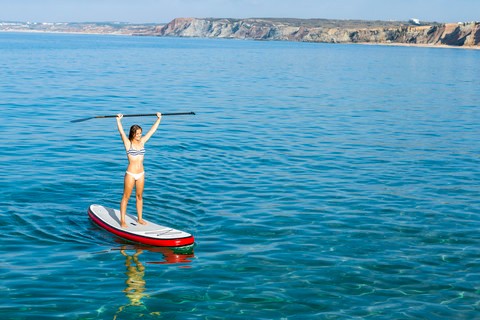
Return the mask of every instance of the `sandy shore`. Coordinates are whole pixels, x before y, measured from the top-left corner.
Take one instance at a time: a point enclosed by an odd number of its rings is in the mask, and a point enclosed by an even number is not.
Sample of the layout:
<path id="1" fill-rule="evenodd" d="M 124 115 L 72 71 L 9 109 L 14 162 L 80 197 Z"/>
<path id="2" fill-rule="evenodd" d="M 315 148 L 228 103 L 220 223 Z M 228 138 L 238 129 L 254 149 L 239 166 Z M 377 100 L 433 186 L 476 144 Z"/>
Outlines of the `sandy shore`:
<path id="1" fill-rule="evenodd" d="M 475 50 L 480 50 L 480 46 L 452 46 L 440 44 L 423 44 L 401 43 L 369 43 L 365 42 L 359 43 L 361 42 L 357 43 L 348 43 L 351 44 L 369 45 L 392 46 L 410 47 L 431 48 L 452 49 L 456 49 Z"/>

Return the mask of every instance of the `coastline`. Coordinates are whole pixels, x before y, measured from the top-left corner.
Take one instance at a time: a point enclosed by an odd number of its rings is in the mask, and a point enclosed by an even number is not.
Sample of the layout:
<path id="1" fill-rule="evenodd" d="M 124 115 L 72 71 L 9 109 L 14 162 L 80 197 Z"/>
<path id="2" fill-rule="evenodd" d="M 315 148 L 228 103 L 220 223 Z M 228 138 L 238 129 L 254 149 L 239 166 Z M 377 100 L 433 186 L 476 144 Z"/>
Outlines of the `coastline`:
<path id="1" fill-rule="evenodd" d="M 93 32 L 84 32 L 86 31 L 80 32 L 56 31 L 31 30 L 0 30 L 0 33 L 22 33 L 43 34 L 68 34 L 89 35 L 105 35 L 126 36 L 135 36 L 135 35 L 124 33 L 115 33 Z"/>
<path id="2" fill-rule="evenodd" d="M 446 49 L 452 49 L 473 50 L 480 50 L 480 46 L 454 46 L 439 44 L 423 44 L 401 43 L 380 43 L 362 42 L 359 42 L 355 43 L 347 43 L 350 44 L 369 45 L 373 46 L 377 45 L 382 46 L 403 47 L 429 48 Z"/>
<path id="3" fill-rule="evenodd" d="M 424 48 L 451 49 L 474 50 L 480 50 L 480 46 L 455 46 L 439 44 L 425 44 L 405 43 L 363 42 L 352 42 L 338 43 L 320 42 L 304 41 L 282 40 L 266 40 L 246 39 L 224 38 L 219 38 L 217 39 L 232 40 L 240 40 L 263 41 L 279 41 L 294 42 L 307 43 L 330 44 L 358 45 L 373 46 L 409 47 Z M 0 33 L 20 33 L 43 34 L 61 34 L 84 35 L 101 35 L 124 36 L 135 37 L 139 36 L 146 37 L 164 37 L 173 38 L 176 36 L 160 36 L 152 34 L 136 34 L 121 32 L 113 32 L 109 33 L 103 32 L 78 32 L 60 31 L 28 30 L 0 30 Z M 197 38 L 212 39 L 212 37 L 195 37 Z M 185 37 L 179 36 L 176 38 L 196 38 L 194 37 Z"/>
<path id="4" fill-rule="evenodd" d="M 480 22 L 439 23 L 435 22 L 430 23 L 414 21 L 379 21 L 345 20 L 273 18 L 256 18 L 240 19 L 218 18 L 176 18 L 168 23 L 158 23 L 133 24 L 125 22 L 62 22 L 58 23 L 42 22 L 0 22 L 0 32 L 75 34 L 168 37 L 251 40 L 264 41 L 278 41 L 316 43 L 349 44 L 413 47 L 432 48 L 448 48 L 474 50 L 480 50 Z"/>

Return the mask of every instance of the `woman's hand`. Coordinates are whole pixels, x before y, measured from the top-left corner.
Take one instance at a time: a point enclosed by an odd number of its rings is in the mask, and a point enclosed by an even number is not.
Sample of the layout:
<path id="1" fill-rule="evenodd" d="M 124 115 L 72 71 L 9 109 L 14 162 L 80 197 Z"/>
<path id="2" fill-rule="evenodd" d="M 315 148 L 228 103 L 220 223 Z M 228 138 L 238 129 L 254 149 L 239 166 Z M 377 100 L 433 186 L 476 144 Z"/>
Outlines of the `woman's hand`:
<path id="1" fill-rule="evenodd" d="M 119 120 L 121 120 L 123 118 L 123 114 L 119 114 L 121 113 L 117 114 L 117 115 L 116 119 Z"/>
<path id="2" fill-rule="evenodd" d="M 156 114 L 159 120 L 160 119 L 162 118 L 162 114 L 159 112 L 156 113 Z"/>

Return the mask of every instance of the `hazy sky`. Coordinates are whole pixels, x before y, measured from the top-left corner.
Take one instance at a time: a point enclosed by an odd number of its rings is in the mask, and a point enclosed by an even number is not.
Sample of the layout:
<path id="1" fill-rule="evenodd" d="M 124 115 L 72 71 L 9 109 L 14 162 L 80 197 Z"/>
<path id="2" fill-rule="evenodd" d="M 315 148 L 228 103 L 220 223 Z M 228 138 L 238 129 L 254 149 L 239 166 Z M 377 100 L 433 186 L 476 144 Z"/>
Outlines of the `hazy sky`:
<path id="1" fill-rule="evenodd" d="M 0 21 L 66 22 L 107 21 L 138 22 L 168 22 L 177 17 L 223 17 L 234 18 L 267 17 L 316 18 L 339 19 L 388 20 L 407 20 L 411 18 L 416 18 L 426 21 L 451 22 L 480 20 L 480 0 L 325 0 L 0 0 Z"/>

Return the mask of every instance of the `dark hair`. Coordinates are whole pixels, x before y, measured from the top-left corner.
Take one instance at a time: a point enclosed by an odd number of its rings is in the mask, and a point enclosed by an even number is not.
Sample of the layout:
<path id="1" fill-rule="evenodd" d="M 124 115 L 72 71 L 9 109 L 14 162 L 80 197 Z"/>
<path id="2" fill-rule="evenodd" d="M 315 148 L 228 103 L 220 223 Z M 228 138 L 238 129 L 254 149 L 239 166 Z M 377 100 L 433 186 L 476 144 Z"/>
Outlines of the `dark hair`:
<path id="1" fill-rule="evenodd" d="M 130 129 L 129 136 L 129 140 L 132 141 L 135 136 L 136 133 L 139 128 L 142 132 L 143 131 L 141 127 L 140 126 L 135 124 L 136 125 L 132 125 Z"/>

